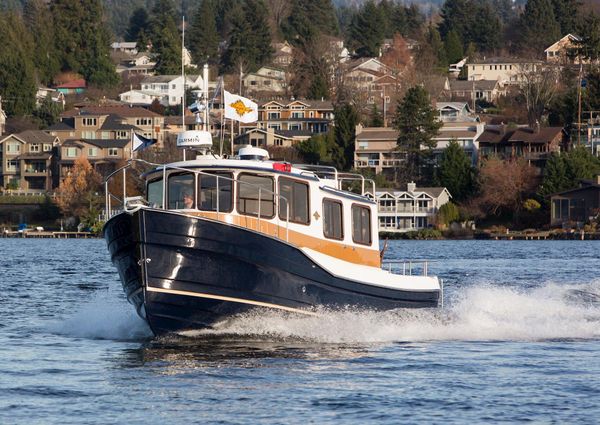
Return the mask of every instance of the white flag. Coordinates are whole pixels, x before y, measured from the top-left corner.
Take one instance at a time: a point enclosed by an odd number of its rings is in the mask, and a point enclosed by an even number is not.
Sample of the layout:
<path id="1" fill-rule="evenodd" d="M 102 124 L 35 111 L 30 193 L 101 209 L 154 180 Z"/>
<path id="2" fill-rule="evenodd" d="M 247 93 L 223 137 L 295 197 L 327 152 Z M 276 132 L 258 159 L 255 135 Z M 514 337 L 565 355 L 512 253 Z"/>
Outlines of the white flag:
<path id="1" fill-rule="evenodd" d="M 258 120 L 258 105 L 247 98 L 224 91 L 225 118 L 226 118 L 246 123 L 254 122 Z"/>

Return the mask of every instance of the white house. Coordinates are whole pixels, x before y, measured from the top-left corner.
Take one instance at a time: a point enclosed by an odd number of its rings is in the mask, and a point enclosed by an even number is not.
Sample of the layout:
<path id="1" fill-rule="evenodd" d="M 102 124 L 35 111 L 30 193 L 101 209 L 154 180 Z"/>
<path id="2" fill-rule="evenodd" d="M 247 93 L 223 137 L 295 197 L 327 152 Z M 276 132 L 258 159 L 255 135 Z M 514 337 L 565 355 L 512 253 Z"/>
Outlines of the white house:
<path id="1" fill-rule="evenodd" d="M 408 183 L 407 190 L 389 189 L 375 192 L 375 199 L 378 205 L 379 219 L 379 231 L 392 232 L 404 232 L 423 229 L 431 227 L 435 224 L 435 217 L 440 207 L 450 201 L 451 195 L 445 187 L 427 187 L 417 188 L 415 183 Z"/>
<path id="2" fill-rule="evenodd" d="M 271 94 L 285 94 L 287 89 L 287 79 L 286 72 L 281 69 L 266 66 L 253 73 L 246 74 L 243 78 L 244 93 L 249 95 L 259 92 L 268 92 Z"/>
<path id="3" fill-rule="evenodd" d="M 134 55 L 138 53 L 137 44 L 137 42 L 113 42 L 111 45 L 113 52 L 122 52 Z"/>
<path id="4" fill-rule="evenodd" d="M 0 96 L 0 135 L 4 134 L 6 126 L 6 120 L 7 116 L 2 107 L 2 103 L 1 98 Z"/>
<path id="5" fill-rule="evenodd" d="M 496 80 L 503 84 L 519 84 L 522 79 L 521 75 L 525 72 L 534 72 L 542 69 L 542 62 L 534 59 L 492 57 L 473 61 L 465 65 L 467 68 L 467 80 Z"/>
<path id="6" fill-rule="evenodd" d="M 36 106 L 39 107 L 45 99 L 50 96 L 53 103 L 59 104 L 63 109 L 66 103 L 65 98 L 63 93 L 51 88 L 45 87 L 38 87 L 36 94 Z"/>
<path id="7" fill-rule="evenodd" d="M 576 52 L 578 45 L 582 40 L 579 36 L 571 34 L 567 34 L 547 48 L 544 52 L 546 57 L 546 61 L 554 63 L 569 63 L 574 61 L 578 56 Z M 572 58 L 568 55 L 572 53 Z"/>
<path id="8" fill-rule="evenodd" d="M 119 98 L 122 102 L 139 105 L 150 105 L 155 99 L 159 99 L 162 105 L 167 106 L 172 106 L 181 104 L 185 89 L 200 89 L 204 83 L 201 75 L 186 75 L 186 82 L 184 88 L 183 77 L 179 75 L 161 75 L 159 76 L 149 76 L 142 80 L 140 90 L 130 90 L 119 95 Z"/>

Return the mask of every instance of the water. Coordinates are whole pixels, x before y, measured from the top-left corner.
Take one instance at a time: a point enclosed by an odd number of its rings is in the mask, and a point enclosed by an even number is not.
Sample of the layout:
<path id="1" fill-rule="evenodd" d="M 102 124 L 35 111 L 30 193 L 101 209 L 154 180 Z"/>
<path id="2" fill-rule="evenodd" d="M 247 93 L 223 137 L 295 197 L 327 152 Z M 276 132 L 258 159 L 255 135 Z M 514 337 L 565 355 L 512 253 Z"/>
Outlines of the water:
<path id="1" fill-rule="evenodd" d="M 387 258 L 429 258 L 436 261 L 430 269 L 445 279 L 445 311 L 358 312 L 354 311 L 326 312 L 321 318 L 289 316 L 277 313 L 250 314 L 230 320 L 213 330 L 154 339 L 122 294 L 116 271 L 110 263 L 103 240 L 40 240 L 0 239 L 0 424 L 215 423 L 338 423 L 484 423 L 532 421 L 538 423 L 598 423 L 600 419 L 600 278 L 597 273 L 600 241 L 391 241 Z"/>

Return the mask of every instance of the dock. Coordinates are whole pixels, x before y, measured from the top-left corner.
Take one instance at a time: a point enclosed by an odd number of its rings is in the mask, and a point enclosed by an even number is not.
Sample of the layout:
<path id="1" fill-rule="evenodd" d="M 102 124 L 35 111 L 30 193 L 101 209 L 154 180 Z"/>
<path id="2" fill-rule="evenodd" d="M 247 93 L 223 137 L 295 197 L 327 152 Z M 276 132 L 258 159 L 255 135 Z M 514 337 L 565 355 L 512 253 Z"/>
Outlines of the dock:
<path id="1" fill-rule="evenodd" d="M 77 239 L 81 239 L 94 238 L 98 236 L 90 232 L 84 232 L 50 231 L 38 231 L 34 230 L 26 231 L 14 231 L 6 230 L 0 234 L 0 237 L 5 238 L 42 238 Z"/>

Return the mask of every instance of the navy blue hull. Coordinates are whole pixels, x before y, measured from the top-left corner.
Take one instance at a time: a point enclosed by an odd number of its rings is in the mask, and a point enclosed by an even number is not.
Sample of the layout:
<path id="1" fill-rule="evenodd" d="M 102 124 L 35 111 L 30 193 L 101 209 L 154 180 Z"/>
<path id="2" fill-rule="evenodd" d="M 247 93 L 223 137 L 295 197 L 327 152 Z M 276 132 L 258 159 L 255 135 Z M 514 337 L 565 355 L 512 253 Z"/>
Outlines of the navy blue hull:
<path id="1" fill-rule="evenodd" d="M 113 263 L 117 266 L 125 292 L 141 316 L 145 318 L 154 332 L 158 334 L 185 329 L 208 327 L 223 319 L 259 306 L 274 308 L 286 311 L 310 311 L 318 306 L 337 307 L 347 306 L 385 310 L 410 307 L 437 307 L 439 291 L 402 291 L 358 283 L 333 276 L 292 245 L 256 232 L 210 220 L 157 210 L 143 209 L 131 215 L 121 214 L 112 218 L 106 225 L 104 231 Z"/>

